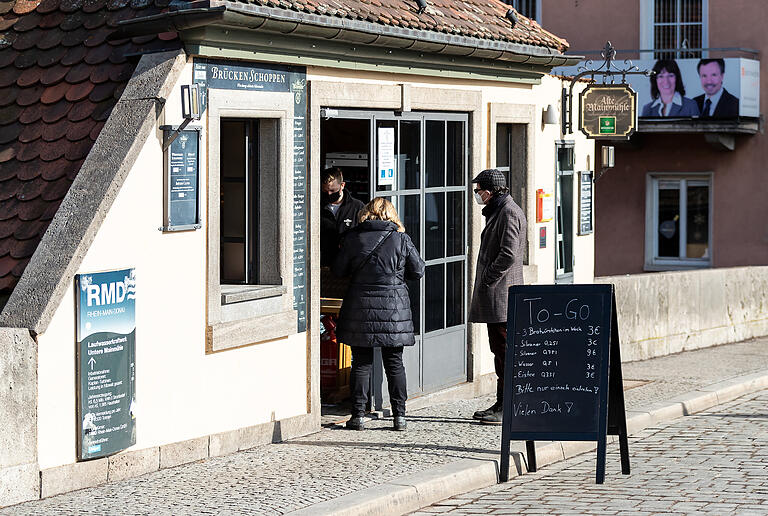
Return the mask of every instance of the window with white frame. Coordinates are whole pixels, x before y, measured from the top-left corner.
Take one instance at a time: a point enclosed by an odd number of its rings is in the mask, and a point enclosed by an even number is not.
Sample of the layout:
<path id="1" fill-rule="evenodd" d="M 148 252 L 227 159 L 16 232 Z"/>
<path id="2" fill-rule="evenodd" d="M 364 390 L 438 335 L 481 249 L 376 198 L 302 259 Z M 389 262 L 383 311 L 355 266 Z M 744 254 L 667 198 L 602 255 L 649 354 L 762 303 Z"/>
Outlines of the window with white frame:
<path id="1" fill-rule="evenodd" d="M 652 270 L 699 267 L 711 266 L 711 176 L 707 174 L 685 175 L 661 174 L 649 174 L 647 182 L 646 251 L 646 267 Z"/>
<path id="2" fill-rule="evenodd" d="M 541 24 L 541 0 L 504 0 L 505 3 L 512 6 L 520 14 Z"/>
<path id="3" fill-rule="evenodd" d="M 653 0 L 653 39 L 654 59 L 697 58 L 703 57 L 701 49 L 706 45 L 706 16 L 707 0 Z"/>

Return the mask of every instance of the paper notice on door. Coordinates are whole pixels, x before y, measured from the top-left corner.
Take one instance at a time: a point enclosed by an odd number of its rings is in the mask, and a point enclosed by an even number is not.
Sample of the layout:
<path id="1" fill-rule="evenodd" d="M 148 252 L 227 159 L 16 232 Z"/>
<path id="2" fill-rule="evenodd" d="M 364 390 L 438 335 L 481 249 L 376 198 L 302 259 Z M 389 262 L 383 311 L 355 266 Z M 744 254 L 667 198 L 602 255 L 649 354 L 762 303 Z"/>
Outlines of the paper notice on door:
<path id="1" fill-rule="evenodd" d="M 396 175 L 395 148 L 395 128 L 378 128 L 378 147 L 377 151 L 378 161 L 378 186 L 390 185 L 394 186 L 396 182 L 395 179 Z"/>

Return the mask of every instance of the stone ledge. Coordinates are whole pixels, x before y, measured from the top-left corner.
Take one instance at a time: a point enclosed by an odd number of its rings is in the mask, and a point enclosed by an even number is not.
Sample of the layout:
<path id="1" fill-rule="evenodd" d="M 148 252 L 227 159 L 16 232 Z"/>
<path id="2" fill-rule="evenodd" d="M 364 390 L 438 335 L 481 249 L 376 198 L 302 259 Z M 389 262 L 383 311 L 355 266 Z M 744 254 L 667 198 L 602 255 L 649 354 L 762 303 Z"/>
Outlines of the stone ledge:
<path id="1" fill-rule="evenodd" d="M 40 497 L 45 498 L 51 496 L 98 485 L 106 482 L 108 478 L 108 458 L 102 458 L 45 469 L 40 472 L 41 481 L 40 486 Z"/>
<path id="2" fill-rule="evenodd" d="M 207 458 L 209 455 L 209 437 L 200 437 L 197 438 L 165 445 L 159 447 L 159 467 L 162 469 L 173 467 L 183 464 L 193 462 Z"/>
<path id="3" fill-rule="evenodd" d="M 109 482 L 117 481 L 138 476 L 152 472 L 160 469 L 160 449 L 156 447 L 137 450 L 130 450 L 108 457 L 108 473 L 107 478 Z"/>

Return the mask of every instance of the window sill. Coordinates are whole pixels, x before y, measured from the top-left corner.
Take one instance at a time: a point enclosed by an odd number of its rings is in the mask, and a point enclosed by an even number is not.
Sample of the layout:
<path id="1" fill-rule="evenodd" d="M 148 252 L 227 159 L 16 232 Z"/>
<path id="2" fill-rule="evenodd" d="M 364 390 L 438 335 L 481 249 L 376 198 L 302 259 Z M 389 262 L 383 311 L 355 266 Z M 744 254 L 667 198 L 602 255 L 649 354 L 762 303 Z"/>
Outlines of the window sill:
<path id="1" fill-rule="evenodd" d="M 711 262 L 684 262 L 680 263 L 657 263 L 645 264 L 644 271 L 650 272 L 679 271 L 703 269 L 710 268 L 712 267 Z"/>
<path id="2" fill-rule="evenodd" d="M 287 287 L 280 285 L 221 285 L 221 304 L 225 305 L 243 302 L 282 296 L 287 293 Z"/>

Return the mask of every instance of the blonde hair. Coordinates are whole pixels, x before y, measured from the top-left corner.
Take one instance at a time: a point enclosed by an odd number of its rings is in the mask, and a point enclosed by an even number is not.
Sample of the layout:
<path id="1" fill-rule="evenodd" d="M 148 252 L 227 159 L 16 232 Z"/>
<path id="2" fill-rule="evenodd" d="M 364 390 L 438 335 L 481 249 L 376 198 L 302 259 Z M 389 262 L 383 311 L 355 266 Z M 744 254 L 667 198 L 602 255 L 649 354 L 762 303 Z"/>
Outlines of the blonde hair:
<path id="1" fill-rule="evenodd" d="M 375 197 L 360 211 L 359 218 L 359 222 L 363 222 L 367 220 L 381 220 L 394 222 L 398 227 L 397 232 L 405 232 L 405 228 L 398 216 L 396 209 L 390 201 L 382 197 Z"/>

